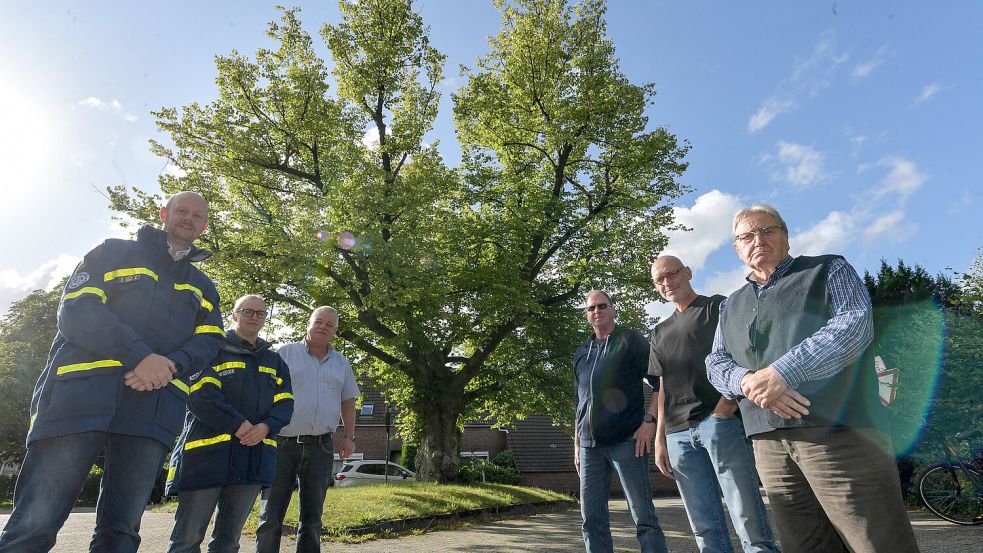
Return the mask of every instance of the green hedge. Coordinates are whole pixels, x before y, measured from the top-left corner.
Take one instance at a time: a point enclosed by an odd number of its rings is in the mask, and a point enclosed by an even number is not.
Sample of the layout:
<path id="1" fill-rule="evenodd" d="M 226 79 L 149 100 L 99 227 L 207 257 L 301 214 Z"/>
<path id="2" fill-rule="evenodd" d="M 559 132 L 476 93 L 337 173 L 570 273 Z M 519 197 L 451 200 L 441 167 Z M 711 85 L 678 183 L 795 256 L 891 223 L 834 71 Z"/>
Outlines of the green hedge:
<path id="1" fill-rule="evenodd" d="M 519 475 L 516 469 L 507 467 L 503 467 L 481 460 L 463 461 L 459 470 L 457 482 L 463 484 L 485 483 L 519 484 Z M 481 475 L 484 474 L 484 481 Z"/>

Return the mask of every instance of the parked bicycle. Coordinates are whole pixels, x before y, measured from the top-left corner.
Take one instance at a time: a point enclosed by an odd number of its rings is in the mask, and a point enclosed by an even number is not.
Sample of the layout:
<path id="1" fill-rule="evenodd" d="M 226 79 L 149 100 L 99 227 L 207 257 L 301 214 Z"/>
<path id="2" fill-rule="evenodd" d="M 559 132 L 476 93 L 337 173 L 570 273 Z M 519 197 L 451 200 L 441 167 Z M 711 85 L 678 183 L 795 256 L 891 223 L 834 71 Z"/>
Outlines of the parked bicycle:
<path id="1" fill-rule="evenodd" d="M 978 430 L 957 433 L 955 437 L 960 443 L 956 447 L 948 440 L 944 440 L 945 461 L 928 466 L 920 478 L 918 486 L 920 497 L 930 511 L 940 518 L 961 525 L 976 525 L 983 524 L 983 448 L 979 448 L 979 439 L 983 434 Z M 969 453 L 965 455 L 960 455 L 960 447 Z M 976 441 L 977 447 L 972 447 L 972 441 Z"/>

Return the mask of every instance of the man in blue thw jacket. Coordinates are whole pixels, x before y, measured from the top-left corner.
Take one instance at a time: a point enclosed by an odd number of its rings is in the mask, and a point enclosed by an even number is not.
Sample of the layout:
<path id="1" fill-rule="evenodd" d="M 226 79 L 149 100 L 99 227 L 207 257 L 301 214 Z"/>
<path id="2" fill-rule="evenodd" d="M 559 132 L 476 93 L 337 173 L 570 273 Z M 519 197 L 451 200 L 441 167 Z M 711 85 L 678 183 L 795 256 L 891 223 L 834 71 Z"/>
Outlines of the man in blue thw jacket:
<path id="1" fill-rule="evenodd" d="M 105 463 L 97 506 L 96 526 L 90 547 L 91 552 L 133 552 L 140 545 L 139 522 L 167 453 L 181 428 L 189 391 L 202 367 L 214 358 L 224 338 L 218 293 L 209 278 L 191 264 L 211 256 L 192 244 L 206 229 L 208 208 L 204 198 L 192 191 L 174 194 L 160 210 L 163 231 L 145 225 L 134 240 L 109 239 L 86 254 L 66 285 L 59 312 L 58 328 L 45 369 L 38 380 L 31 403 L 27 453 L 15 490 L 14 509 L 0 538 L 0 552 L 50 551 L 98 454 L 105 452 Z"/>
<path id="2" fill-rule="evenodd" d="M 277 465 L 277 442 L 271 437 L 290 421 L 294 403 L 288 367 L 270 343 L 258 337 L 268 315 L 265 302 L 257 295 L 246 295 L 238 299 L 232 312 L 233 328 L 227 332 L 225 344 L 192 389 L 185 426 L 171 459 L 165 493 L 179 497 L 169 553 L 197 553 L 212 515 L 218 505 L 212 538 L 208 546 L 210 552 L 238 552 L 241 529 L 261 489 L 273 483 Z"/>

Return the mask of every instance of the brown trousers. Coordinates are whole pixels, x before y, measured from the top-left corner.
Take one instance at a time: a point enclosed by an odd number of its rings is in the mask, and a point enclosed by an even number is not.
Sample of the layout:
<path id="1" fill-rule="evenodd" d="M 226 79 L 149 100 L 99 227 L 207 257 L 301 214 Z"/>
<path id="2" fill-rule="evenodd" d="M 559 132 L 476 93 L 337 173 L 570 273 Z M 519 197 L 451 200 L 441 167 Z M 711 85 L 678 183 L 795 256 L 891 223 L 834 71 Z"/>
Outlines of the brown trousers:
<path id="1" fill-rule="evenodd" d="M 757 468 L 769 499 L 775 528 L 784 553 L 914 553 L 919 551 L 902 498 L 897 470 L 889 437 L 874 429 L 813 427 L 777 430 L 754 437 L 753 442 Z"/>

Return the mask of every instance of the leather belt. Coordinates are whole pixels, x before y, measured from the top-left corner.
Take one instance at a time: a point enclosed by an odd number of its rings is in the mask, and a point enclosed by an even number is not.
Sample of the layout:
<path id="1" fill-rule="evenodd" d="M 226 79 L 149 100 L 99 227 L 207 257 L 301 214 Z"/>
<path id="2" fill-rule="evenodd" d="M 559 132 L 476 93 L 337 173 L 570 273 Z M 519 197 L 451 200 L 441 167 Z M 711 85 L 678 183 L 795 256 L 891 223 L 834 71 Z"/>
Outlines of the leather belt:
<path id="1" fill-rule="evenodd" d="M 291 441 L 295 441 L 300 444 L 313 444 L 332 443 L 332 433 L 331 432 L 320 435 L 303 435 L 283 437 L 286 440 Z"/>

